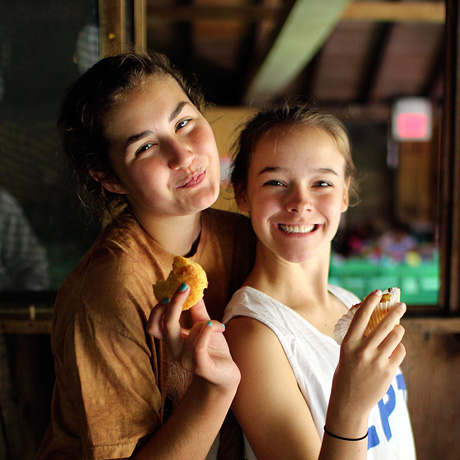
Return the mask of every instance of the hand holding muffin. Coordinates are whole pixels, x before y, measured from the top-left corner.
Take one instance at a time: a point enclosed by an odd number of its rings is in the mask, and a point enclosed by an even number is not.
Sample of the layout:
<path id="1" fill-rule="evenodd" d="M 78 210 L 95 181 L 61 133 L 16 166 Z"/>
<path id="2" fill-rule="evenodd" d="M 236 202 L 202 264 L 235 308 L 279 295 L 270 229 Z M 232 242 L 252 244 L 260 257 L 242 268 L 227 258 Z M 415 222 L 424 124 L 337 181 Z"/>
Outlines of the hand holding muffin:
<path id="1" fill-rule="evenodd" d="M 388 389 L 396 371 L 404 359 L 406 352 L 405 348 L 401 341 L 404 335 L 404 329 L 399 323 L 406 310 L 405 303 L 397 303 L 391 307 L 389 311 L 370 334 L 366 335 L 365 331 L 368 327 L 370 318 L 382 299 L 382 292 L 378 290 L 371 293 L 362 301 L 356 310 L 342 343 L 340 351 L 340 360 L 335 372 L 333 390 L 329 407 L 339 407 L 343 412 L 343 408 L 350 404 L 349 410 L 354 412 L 358 417 L 357 410 L 362 411 L 362 415 L 367 421 L 368 413 L 384 395 Z M 341 419 L 341 412 L 332 414 L 333 418 Z M 359 400 L 359 406 L 355 402 Z"/>
<path id="2" fill-rule="evenodd" d="M 379 303 L 373 311 L 368 324 L 364 332 L 365 337 L 373 331 L 377 325 L 389 312 L 393 306 L 400 302 L 400 288 L 394 287 L 386 290 L 382 293 L 382 297 Z M 347 332 L 351 322 L 357 310 L 362 305 L 362 301 L 352 307 L 337 323 L 334 329 L 334 338 L 340 346 Z"/>
<path id="3" fill-rule="evenodd" d="M 230 354 L 227 343 L 223 335 L 225 328 L 223 324 L 210 318 L 203 300 L 203 292 L 208 284 L 206 273 L 200 265 L 185 257 L 175 256 L 173 263 L 173 267 L 166 280 L 157 282 L 153 287 L 154 293 L 159 303 L 152 309 L 146 329 L 151 335 L 165 342 L 172 356 L 184 368 L 214 385 L 228 386 L 235 389 L 240 379 L 240 373 Z M 184 315 L 190 320 L 185 327 L 181 320 Z"/>

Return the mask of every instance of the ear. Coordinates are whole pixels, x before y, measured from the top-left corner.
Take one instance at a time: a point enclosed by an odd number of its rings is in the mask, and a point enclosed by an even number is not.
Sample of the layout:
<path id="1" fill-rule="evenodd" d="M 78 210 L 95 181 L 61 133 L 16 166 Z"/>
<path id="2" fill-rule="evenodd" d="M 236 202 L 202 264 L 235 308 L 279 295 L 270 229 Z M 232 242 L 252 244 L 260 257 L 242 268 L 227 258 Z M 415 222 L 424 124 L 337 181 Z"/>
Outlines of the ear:
<path id="1" fill-rule="evenodd" d="M 342 213 L 346 211 L 348 209 L 349 203 L 349 189 L 351 180 L 349 177 L 346 181 L 343 194 L 342 206 L 341 211 Z"/>
<path id="2" fill-rule="evenodd" d="M 126 191 L 115 176 L 109 176 L 102 172 L 98 171 L 91 170 L 90 173 L 93 179 L 101 184 L 107 191 L 118 194 L 126 194 Z"/>

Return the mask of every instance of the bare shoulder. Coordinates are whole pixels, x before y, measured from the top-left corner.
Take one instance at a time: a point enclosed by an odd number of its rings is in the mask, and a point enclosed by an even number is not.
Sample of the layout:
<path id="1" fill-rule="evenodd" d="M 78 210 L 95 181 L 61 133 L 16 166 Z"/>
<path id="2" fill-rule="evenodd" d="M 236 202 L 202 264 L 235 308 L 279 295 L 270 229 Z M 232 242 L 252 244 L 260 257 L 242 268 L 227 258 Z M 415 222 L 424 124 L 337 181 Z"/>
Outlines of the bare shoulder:
<path id="1" fill-rule="evenodd" d="M 234 360 L 240 368 L 242 372 L 254 372 L 257 368 L 261 369 L 265 369 L 265 373 L 270 372 L 270 369 L 277 369 L 282 366 L 289 370 L 291 369 L 281 344 L 275 333 L 267 326 L 254 318 L 244 317 L 234 317 L 226 326 L 226 330 L 225 335 L 227 340 Z"/>
<path id="2" fill-rule="evenodd" d="M 226 326 L 225 336 L 231 347 L 243 346 L 247 346 L 249 345 L 254 346 L 261 343 L 265 346 L 271 343 L 275 344 L 279 342 L 275 334 L 268 326 L 253 318 L 241 316 L 238 316 L 229 321 Z"/>
<path id="3" fill-rule="evenodd" d="M 268 327 L 255 319 L 246 317 L 236 317 L 226 325 L 226 334 L 232 356 L 241 371 L 241 381 L 232 408 L 256 455 L 260 459 L 311 458 L 311 450 L 317 457 L 319 450 L 319 438 L 309 408 L 299 388 L 293 371 L 282 346 L 275 333 Z"/>

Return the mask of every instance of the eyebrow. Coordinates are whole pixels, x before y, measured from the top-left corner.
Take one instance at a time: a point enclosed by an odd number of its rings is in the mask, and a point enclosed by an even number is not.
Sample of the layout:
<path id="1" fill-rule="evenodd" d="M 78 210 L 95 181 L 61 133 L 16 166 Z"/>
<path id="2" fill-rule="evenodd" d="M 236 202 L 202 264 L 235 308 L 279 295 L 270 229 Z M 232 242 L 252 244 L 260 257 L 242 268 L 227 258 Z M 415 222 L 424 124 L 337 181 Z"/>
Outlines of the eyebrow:
<path id="1" fill-rule="evenodd" d="M 285 169 L 282 167 L 271 167 L 270 166 L 263 168 L 258 174 L 259 176 L 266 173 L 272 173 L 281 172 Z M 332 174 L 338 177 L 338 173 L 334 170 L 330 168 L 318 168 L 312 171 L 316 173 L 327 174 Z"/>
<path id="2" fill-rule="evenodd" d="M 153 133 L 153 131 L 149 130 L 145 130 L 145 131 L 135 134 L 129 137 L 126 141 L 123 150 L 124 151 L 132 144 L 149 135 Z M 169 123 L 170 122 L 176 117 L 177 117 L 184 107 L 186 105 L 190 102 L 187 101 L 181 101 L 171 113 L 168 119 Z"/>
<path id="3" fill-rule="evenodd" d="M 182 101 L 184 102 L 180 102 L 175 109 L 171 114 L 169 118 L 170 123 L 182 110 L 184 106 L 188 104 L 188 101 Z"/>
<path id="4" fill-rule="evenodd" d="M 150 134 L 152 134 L 152 131 L 151 130 L 147 130 L 140 133 L 130 136 L 125 143 L 123 150 L 125 152 L 130 145 L 147 136 Z"/>

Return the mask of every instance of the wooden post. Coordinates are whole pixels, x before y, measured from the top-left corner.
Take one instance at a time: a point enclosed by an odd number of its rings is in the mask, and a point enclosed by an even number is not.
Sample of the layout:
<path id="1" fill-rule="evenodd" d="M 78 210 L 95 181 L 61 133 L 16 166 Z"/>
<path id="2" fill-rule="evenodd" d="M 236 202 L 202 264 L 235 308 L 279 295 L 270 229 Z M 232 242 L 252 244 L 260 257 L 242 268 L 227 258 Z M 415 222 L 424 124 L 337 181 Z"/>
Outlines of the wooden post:
<path id="1" fill-rule="evenodd" d="M 147 51 L 147 13 L 146 0 L 134 0 L 134 9 L 133 13 L 134 17 L 134 43 L 136 50 L 141 51 Z"/>
<path id="2" fill-rule="evenodd" d="M 100 48 L 99 52 L 100 58 L 107 56 L 114 55 L 124 51 L 126 48 L 126 13 L 125 0 L 99 0 L 99 38 Z"/>
<path id="3" fill-rule="evenodd" d="M 134 0 L 128 4 L 128 0 L 99 0 L 99 28 L 100 58 L 133 49 L 140 51 L 146 51 L 147 47 L 146 0 Z"/>
<path id="4" fill-rule="evenodd" d="M 441 277 L 440 304 L 446 311 L 459 314 L 460 310 L 460 8 L 458 0 L 446 0 L 446 50 L 444 84 L 445 82 L 445 98 L 443 124 L 443 140 L 441 160 L 440 246 L 441 254 Z"/>

